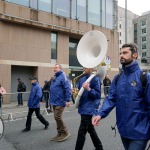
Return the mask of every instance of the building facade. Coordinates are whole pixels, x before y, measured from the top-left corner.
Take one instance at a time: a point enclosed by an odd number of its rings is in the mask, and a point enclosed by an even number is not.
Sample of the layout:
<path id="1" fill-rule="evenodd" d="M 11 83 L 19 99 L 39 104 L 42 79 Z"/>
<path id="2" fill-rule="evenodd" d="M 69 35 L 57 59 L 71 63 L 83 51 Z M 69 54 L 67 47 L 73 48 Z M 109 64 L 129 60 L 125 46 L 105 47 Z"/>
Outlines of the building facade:
<path id="1" fill-rule="evenodd" d="M 133 19 L 138 18 L 136 17 L 140 17 L 139 16 L 135 14 L 128 10 L 127 11 L 127 20 L 126 22 L 125 13 L 125 9 L 119 6 L 118 7 L 118 24 L 119 40 L 119 52 L 120 50 L 122 46 L 122 45 L 126 43 L 126 39 L 127 41 L 127 43 L 131 43 L 134 42 L 134 36 L 133 23 Z M 119 68 L 121 68 L 121 65 L 119 65 Z M 127 27 L 126 26 L 127 24 Z M 127 32 L 126 30 L 127 29 Z"/>
<path id="2" fill-rule="evenodd" d="M 57 63 L 62 64 L 64 71 L 72 78 L 73 78 L 82 72 L 82 67 L 79 63 L 76 57 L 76 49 L 79 41 L 82 36 L 87 32 L 93 30 L 98 30 L 105 34 L 108 41 L 108 49 L 107 54 L 111 59 L 111 68 L 108 72 L 112 78 L 118 71 L 118 32 L 114 30 L 115 27 L 113 22 L 114 6 L 113 0 L 94 0 L 94 4 L 92 0 L 61 0 L 61 4 L 59 0 L 33 0 L 35 1 L 29 0 L 1 0 L 0 3 L 0 66 L 0 81 L 7 91 L 8 93 L 12 93 L 16 92 L 17 88 L 17 78 L 21 78 L 27 86 L 27 91 L 31 90 L 30 89 L 30 82 L 28 78 L 32 76 L 37 76 L 41 85 L 43 85 L 44 80 L 49 80 L 52 75 L 53 77 L 53 66 Z M 10 98 L 5 99 L 5 103 L 10 103 Z M 11 99 L 15 101 L 16 97 Z"/>
<path id="3" fill-rule="evenodd" d="M 141 15 L 143 16 L 137 17 L 139 18 L 133 20 L 134 28 L 134 42 L 138 45 L 139 49 L 140 64 L 142 69 L 148 71 L 149 73 L 150 69 L 150 42 L 149 44 L 150 38 L 150 11 L 148 12 L 146 12 Z"/>

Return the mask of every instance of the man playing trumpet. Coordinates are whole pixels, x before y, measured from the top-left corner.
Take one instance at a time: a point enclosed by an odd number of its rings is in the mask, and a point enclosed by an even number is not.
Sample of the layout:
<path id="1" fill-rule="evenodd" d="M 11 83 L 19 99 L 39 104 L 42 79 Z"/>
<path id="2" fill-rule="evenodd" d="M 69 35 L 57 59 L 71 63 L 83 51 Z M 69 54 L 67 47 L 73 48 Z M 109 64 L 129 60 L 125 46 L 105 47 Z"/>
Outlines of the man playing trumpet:
<path id="1" fill-rule="evenodd" d="M 96 150 L 103 150 L 103 147 L 101 142 L 92 123 L 92 117 L 96 112 L 99 106 L 101 97 L 101 92 L 100 79 L 96 76 L 89 82 L 91 83 L 85 82 L 89 77 L 91 74 L 93 70 L 94 69 L 88 68 L 84 68 L 84 74 L 78 81 L 77 86 L 80 91 L 81 87 L 85 88 L 84 89 L 84 91 L 80 99 L 78 110 L 78 112 L 81 116 L 81 120 L 76 143 L 75 150 L 82 150 L 85 142 L 87 132 L 89 133 L 92 140 L 94 146 Z"/>

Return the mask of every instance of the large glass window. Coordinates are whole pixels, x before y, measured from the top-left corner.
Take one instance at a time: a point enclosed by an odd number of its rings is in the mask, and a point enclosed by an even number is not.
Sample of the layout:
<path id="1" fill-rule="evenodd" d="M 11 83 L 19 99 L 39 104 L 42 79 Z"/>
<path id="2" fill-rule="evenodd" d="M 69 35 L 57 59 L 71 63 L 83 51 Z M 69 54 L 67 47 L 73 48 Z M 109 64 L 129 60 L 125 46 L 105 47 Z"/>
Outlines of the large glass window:
<path id="1" fill-rule="evenodd" d="M 36 9 L 37 9 L 37 2 L 38 4 L 37 0 L 30 0 L 30 7 Z"/>
<path id="2" fill-rule="evenodd" d="M 106 0 L 101 0 L 101 15 L 102 19 L 101 20 L 102 22 L 101 23 L 102 27 L 106 27 Z"/>
<path id="3" fill-rule="evenodd" d="M 113 0 L 106 0 L 106 28 L 113 29 Z"/>
<path id="4" fill-rule="evenodd" d="M 71 7 L 71 18 L 73 19 L 77 19 L 77 2 L 76 4 L 77 0 L 72 0 Z"/>
<path id="5" fill-rule="evenodd" d="M 94 0 L 94 3 L 93 0 L 88 0 L 88 23 L 89 23 L 100 26 L 100 0 Z"/>
<path id="6" fill-rule="evenodd" d="M 70 39 L 69 42 L 69 66 L 81 66 L 77 59 L 76 53 L 77 47 L 79 41 L 75 39 Z"/>
<path id="7" fill-rule="evenodd" d="M 38 9 L 43 11 L 50 12 L 51 12 L 51 1 L 53 0 L 39 0 Z"/>
<path id="8" fill-rule="evenodd" d="M 6 1 L 14 3 L 25 6 L 29 7 L 29 0 L 6 0 Z"/>
<path id="9" fill-rule="evenodd" d="M 83 21 L 86 22 L 86 0 L 77 0 L 77 20 Z"/>
<path id="10" fill-rule="evenodd" d="M 57 33 L 52 32 L 51 35 L 51 59 L 57 59 Z"/>
<path id="11" fill-rule="evenodd" d="M 60 0 L 54 0 L 53 3 L 53 13 L 55 14 L 69 18 L 70 16 L 70 0 L 61 0 L 61 3 Z"/>

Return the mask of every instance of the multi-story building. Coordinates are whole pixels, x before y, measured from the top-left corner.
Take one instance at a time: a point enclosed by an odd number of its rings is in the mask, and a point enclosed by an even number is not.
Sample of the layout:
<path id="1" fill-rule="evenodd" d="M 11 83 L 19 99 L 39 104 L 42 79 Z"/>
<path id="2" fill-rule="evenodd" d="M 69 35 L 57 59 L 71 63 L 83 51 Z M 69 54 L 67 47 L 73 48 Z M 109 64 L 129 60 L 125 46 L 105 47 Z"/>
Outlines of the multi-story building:
<path id="1" fill-rule="evenodd" d="M 104 33 L 108 41 L 108 50 L 107 54 L 111 59 L 111 71 L 109 71 L 110 76 L 114 76 L 118 70 L 118 32 L 114 30 L 115 28 L 115 24 L 114 20 L 118 17 L 114 17 L 116 4 L 116 1 L 112 0 L 50 0 L 0 0 L 0 69 L 0 81 L 7 91 L 12 93 L 16 92 L 17 84 L 17 78 L 21 78 L 27 86 L 27 90 L 31 89 L 30 88 L 30 83 L 28 78 L 32 76 L 37 76 L 41 85 L 43 85 L 43 80 L 49 80 L 53 73 L 53 67 L 55 63 L 62 64 L 64 71 L 69 74 L 70 78 L 74 78 L 74 77 L 82 72 L 82 68 L 77 59 L 76 55 L 76 51 L 78 43 L 81 37 L 87 32 L 91 30 L 98 30 Z M 4 101 L 9 103 L 9 99 Z M 16 100 L 16 98 L 12 99 L 10 100 Z"/>
<path id="2" fill-rule="evenodd" d="M 142 16 L 139 17 L 133 20 L 134 28 L 134 42 L 138 45 L 139 49 L 139 55 L 141 68 L 144 70 L 150 71 L 150 42 L 149 44 L 150 38 L 150 11 L 143 13 Z"/>
<path id="3" fill-rule="evenodd" d="M 126 22 L 125 17 L 125 9 L 121 7 L 118 6 L 118 24 L 119 40 L 119 47 L 120 49 L 122 45 L 125 44 L 125 38 L 127 34 L 127 43 L 129 43 L 133 42 L 133 36 L 134 38 L 133 33 L 134 33 L 133 28 L 133 19 L 137 18 L 139 16 L 135 14 L 128 10 L 127 11 L 127 33 L 124 32 L 126 32 L 125 29 Z"/>
<path id="4" fill-rule="evenodd" d="M 133 27 L 133 19 L 137 18 L 139 16 L 137 15 L 132 12 L 128 10 L 127 11 L 127 19 L 126 21 L 125 13 L 125 9 L 119 6 L 118 7 L 118 24 L 119 40 L 119 52 L 123 44 L 125 44 L 127 41 L 127 43 L 131 43 L 134 42 L 133 36 L 134 38 L 133 32 L 134 34 Z M 121 64 L 119 67 L 121 68 Z"/>

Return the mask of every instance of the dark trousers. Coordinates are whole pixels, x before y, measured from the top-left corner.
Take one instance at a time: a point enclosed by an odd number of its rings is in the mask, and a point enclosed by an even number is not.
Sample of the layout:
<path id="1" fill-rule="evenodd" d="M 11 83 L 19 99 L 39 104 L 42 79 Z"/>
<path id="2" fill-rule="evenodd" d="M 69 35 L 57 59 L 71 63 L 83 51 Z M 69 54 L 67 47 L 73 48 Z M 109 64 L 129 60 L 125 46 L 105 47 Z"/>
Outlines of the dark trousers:
<path id="1" fill-rule="evenodd" d="M 22 93 L 18 93 L 18 98 L 17 96 L 18 100 L 18 105 L 23 105 Z"/>
<path id="2" fill-rule="evenodd" d="M 26 125 L 26 129 L 31 129 L 32 115 L 35 110 L 36 117 L 40 120 L 41 123 L 45 125 L 45 126 L 49 124 L 47 120 L 45 120 L 45 119 L 40 113 L 40 108 L 29 108 L 28 114 L 27 117 Z"/>
<path id="3" fill-rule="evenodd" d="M 99 138 L 93 125 L 92 124 L 92 116 L 90 115 L 81 115 L 81 121 L 80 126 L 78 131 L 78 135 L 76 143 L 75 150 L 82 150 L 85 142 L 86 136 L 87 131 L 89 133 L 92 140 L 93 144 L 96 149 L 97 150 L 103 150 L 102 144 Z"/>
<path id="4" fill-rule="evenodd" d="M 75 104 L 75 99 L 74 101 L 73 93 L 71 97 L 73 104 Z"/>

